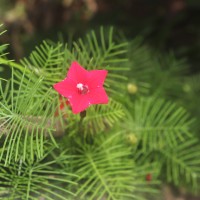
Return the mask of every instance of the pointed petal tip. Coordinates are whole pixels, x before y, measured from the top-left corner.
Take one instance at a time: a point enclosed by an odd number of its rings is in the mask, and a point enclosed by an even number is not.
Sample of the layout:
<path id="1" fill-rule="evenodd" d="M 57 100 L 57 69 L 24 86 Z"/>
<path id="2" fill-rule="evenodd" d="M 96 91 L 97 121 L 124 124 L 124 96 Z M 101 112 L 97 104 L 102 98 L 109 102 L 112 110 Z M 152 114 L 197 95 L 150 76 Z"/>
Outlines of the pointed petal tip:
<path id="1" fill-rule="evenodd" d="M 104 80 L 105 79 L 108 73 L 108 70 L 102 69 L 104 70 L 98 70 L 101 71 L 104 76 Z"/>
<path id="2" fill-rule="evenodd" d="M 79 61 L 72 61 L 70 67 L 71 68 L 75 68 L 73 67 L 77 68 L 76 67 L 80 68 L 84 68 L 77 62 Z"/>
<path id="3" fill-rule="evenodd" d="M 106 75 L 108 74 L 108 70 L 104 70 L 106 69 L 102 70 L 102 72 L 103 70 Z"/>
<path id="4" fill-rule="evenodd" d="M 53 87 L 56 91 L 57 90 L 58 84 L 59 83 L 55 83 L 54 85 L 53 83 Z"/>
<path id="5" fill-rule="evenodd" d="M 109 99 L 107 95 L 102 103 L 103 104 L 108 104 L 109 103 Z"/>
<path id="6" fill-rule="evenodd" d="M 59 92 L 60 91 L 60 87 L 61 89 L 63 85 L 62 82 L 57 82 L 59 83 L 55 83 L 53 86 L 54 89 Z"/>

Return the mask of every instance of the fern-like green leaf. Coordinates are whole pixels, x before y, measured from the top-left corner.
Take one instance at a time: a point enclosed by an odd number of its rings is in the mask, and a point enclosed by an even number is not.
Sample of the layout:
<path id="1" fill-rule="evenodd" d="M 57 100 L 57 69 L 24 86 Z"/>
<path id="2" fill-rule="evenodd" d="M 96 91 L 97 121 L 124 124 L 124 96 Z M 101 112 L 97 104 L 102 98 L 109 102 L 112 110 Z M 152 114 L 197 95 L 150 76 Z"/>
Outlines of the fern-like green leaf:
<path id="1" fill-rule="evenodd" d="M 7 55 L 7 53 L 5 53 L 5 49 L 6 50 L 8 45 L 6 44 L 1 44 L 0 47 L 0 65 L 4 63 L 2 60 L 3 57 Z M 6 32 L 7 31 L 2 31 L 0 30 L 0 36 Z M 0 66 L 0 72 L 3 71 L 3 67 Z M 0 29 L 2 28 L 3 24 L 0 24 Z"/>
<path id="2" fill-rule="evenodd" d="M 166 174 L 167 181 L 172 182 L 177 185 L 186 184 L 190 185 L 193 190 L 199 190 L 199 187 L 198 180 L 200 177 L 200 171 L 199 167 L 200 163 L 200 152 L 199 141 L 195 139 L 191 139 L 189 140 L 184 142 L 178 143 L 178 145 L 174 148 L 161 148 L 160 150 L 162 158 L 163 160 L 163 156 L 165 158 L 165 162 L 163 164 L 163 174 Z"/>
<path id="3" fill-rule="evenodd" d="M 121 140 L 122 136 L 122 132 L 118 133 L 109 134 L 106 136 L 101 135 L 99 139 L 95 138 L 94 144 L 91 146 L 85 144 L 80 150 L 80 154 L 74 162 L 74 164 L 78 169 L 77 173 L 80 175 L 80 185 L 77 194 L 79 199 L 96 200 L 106 199 L 111 200 L 144 200 L 143 192 L 154 192 L 154 189 L 149 187 L 145 182 L 145 175 L 140 172 L 146 173 L 144 169 L 139 172 L 135 170 L 135 165 L 131 157 L 131 153 L 128 148 L 124 146 Z M 139 191 L 138 187 L 143 186 L 143 191 Z"/>
<path id="4" fill-rule="evenodd" d="M 109 127 L 113 127 L 114 124 L 120 123 L 120 121 L 125 115 L 123 108 L 123 106 L 119 103 L 111 99 L 110 98 L 110 102 L 106 105 L 101 105 L 91 106 L 87 111 L 86 117 L 83 120 L 83 121 L 82 125 L 85 133 L 88 134 L 100 133 L 101 132 L 107 128 Z"/>
<path id="5" fill-rule="evenodd" d="M 131 113 L 125 127 L 128 131 L 136 134 L 138 138 L 140 138 L 143 145 L 144 150 L 149 148 L 151 149 L 158 148 L 162 146 L 168 146 L 173 147 L 177 145 L 179 141 L 183 141 L 187 139 L 191 136 L 190 129 L 190 125 L 194 121 L 190 119 L 189 115 L 185 109 L 181 107 L 179 107 L 174 103 L 169 102 L 161 99 L 148 98 L 144 99 L 137 100 L 133 105 L 130 105 L 129 110 Z"/>
<path id="6" fill-rule="evenodd" d="M 21 154 L 23 161 L 29 157 L 32 161 L 36 152 L 37 157 L 41 157 L 43 154 L 43 146 L 45 141 L 46 136 L 49 136 L 56 146 L 56 143 L 53 137 L 52 133 L 55 129 L 51 118 L 54 114 L 56 107 L 52 100 L 50 95 L 51 91 L 46 91 L 46 93 L 41 95 L 40 92 L 40 85 L 43 79 L 39 78 L 36 82 L 36 80 L 31 80 L 31 76 L 25 87 L 24 83 L 23 74 L 21 81 L 18 85 L 13 85 L 15 81 L 12 74 L 11 81 L 8 81 L 7 85 L 3 91 L 3 89 L 0 83 L 0 87 L 1 99 L 0 106 L 0 121 L 1 139 L 3 136 L 5 137 L 1 151 L 0 159 L 5 158 L 5 164 L 10 163 L 13 159 L 17 161 Z M 30 155 L 28 155 L 27 150 L 28 145 L 30 150 Z M 37 149 L 35 151 L 34 145 Z"/>
<path id="7" fill-rule="evenodd" d="M 181 92 L 182 87 L 182 83 L 183 77 L 187 71 L 187 66 L 184 59 L 177 59 L 172 51 L 166 55 L 162 55 L 161 53 L 151 49 L 151 48 L 143 44 L 143 38 L 137 37 L 131 42 L 128 49 L 128 53 L 129 61 L 127 64 L 131 69 L 130 75 L 129 77 L 130 81 L 136 84 L 138 88 L 138 94 L 154 93 L 154 94 L 166 96 L 166 97 L 173 96 L 177 97 L 177 94 Z"/>
<path id="8" fill-rule="evenodd" d="M 64 56 L 63 45 L 59 43 L 54 45 L 50 44 L 45 41 L 31 53 L 28 59 L 26 58 L 22 59 L 20 64 L 12 61 L 12 62 L 5 59 L 0 59 L 0 62 L 9 66 L 14 69 L 14 78 L 15 83 L 20 84 L 24 84 L 25 88 L 31 76 L 32 81 L 34 78 L 37 82 L 37 79 L 42 77 L 42 84 L 39 86 L 41 87 L 40 92 L 44 94 L 53 84 L 59 81 L 63 74 L 66 74 L 66 68 L 62 66 L 65 65 L 64 59 L 66 58 Z M 21 82 L 21 79 L 23 79 L 23 82 Z"/>
<path id="9" fill-rule="evenodd" d="M 56 162 L 63 162 L 68 163 L 69 158 L 66 155 L 65 157 L 62 155 L 53 160 L 48 158 L 48 153 L 45 151 L 45 155 L 39 159 L 34 161 L 33 163 L 27 162 L 23 162 L 21 158 L 18 162 L 14 162 L 6 167 L 1 163 L 0 166 L 0 198 L 9 199 L 30 199 L 34 200 L 42 198 L 50 200 L 58 199 L 59 200 L 64 200 L 71 199 L 76 194 L 70 191 L 70 187 L 76 185 L 75 179 L 78 177 L 74 174 L 58 167 Z M 42 161 L 45 160 L 45 162 Z"/>

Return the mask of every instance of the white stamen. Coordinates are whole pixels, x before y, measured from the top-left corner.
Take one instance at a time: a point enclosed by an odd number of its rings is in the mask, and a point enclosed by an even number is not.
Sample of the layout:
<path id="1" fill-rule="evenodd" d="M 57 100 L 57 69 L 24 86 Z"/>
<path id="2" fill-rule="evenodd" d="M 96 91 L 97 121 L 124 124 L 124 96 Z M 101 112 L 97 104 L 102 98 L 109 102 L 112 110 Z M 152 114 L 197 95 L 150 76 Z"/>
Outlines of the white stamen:
<path id="1" fill-rule="evenodd" d="M 82 83 L 78 83 L 77 86 L 77 87 L 79 90 L 83 90 L 83 84 Z"/>
<path id="2" fill-rule="evenodd" d="M 88 91 L 88 86 L 86 85 L 81 84 L 83 83 L 78 83 L 76 87 L 77 87 L 78 91 L 79 94 L 83 95 L 87 94 L 89 90 Z"/>

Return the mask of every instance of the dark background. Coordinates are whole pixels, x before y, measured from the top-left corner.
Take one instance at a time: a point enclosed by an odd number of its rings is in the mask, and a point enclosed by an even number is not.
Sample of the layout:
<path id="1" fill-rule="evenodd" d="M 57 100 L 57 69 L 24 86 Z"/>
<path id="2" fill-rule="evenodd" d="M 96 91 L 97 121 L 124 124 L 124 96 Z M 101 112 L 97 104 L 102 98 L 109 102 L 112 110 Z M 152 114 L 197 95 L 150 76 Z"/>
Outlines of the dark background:
<path id="1" fill-rule="evenodd" d="M 199 71 L 200 35 L 200 0 L 0 0 L 0 22 L 4 24 L 8 32 L 1 37 L 0 42 L 6 43 L 10 44 L 11 57 L 17 60 L 24 56 L 28 55 L 32 49 L 44 39 L 49 38 L 55 41 L 61 38 L 67 41 L 82 35 L 88 30 L 92 28 L 96 28 L 101 25 L 108 26 L 116 26 L 121 31 L 130 39 L 137 35 L 142 35 L 146 43 L 160 51 L 167 52 L 173 50 L 178 57 L 183 57 L 187 58 L 190 64 L 190 73 L 195 73 Z"/>

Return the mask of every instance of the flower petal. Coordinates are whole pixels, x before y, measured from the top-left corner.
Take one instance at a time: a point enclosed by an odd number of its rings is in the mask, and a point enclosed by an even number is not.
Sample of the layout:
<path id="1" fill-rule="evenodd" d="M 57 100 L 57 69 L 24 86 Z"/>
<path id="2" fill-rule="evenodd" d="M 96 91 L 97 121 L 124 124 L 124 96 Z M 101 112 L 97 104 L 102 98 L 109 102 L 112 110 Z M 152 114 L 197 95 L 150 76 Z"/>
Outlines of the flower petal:
<path id="1" fill-rule="evenodd" d="M 75 61 L 73 62 L 72 63 L 67 74 L 67 78 L 68 78 L 73 81 L 77 84 L 79 83 L 86 84 L 87 82 L 87 77 L 88 71 L 86 70 L 80 65 L 79 64 L 79 63 Z"/>
<path id="2" fill-rule="evenodd" d="M 65 97 L 70 98 L 75 92 L 76 94 L 76 84 L 72 81 L 67 78 L 62 81 L 53 85 L 54 88 L 57 92 L 58 90 L 58 93 Z"/>
<path id="3" fill-rule="evenodd" d="M 72 96 L 73 97 L 69 99 L 70 104 L 72 108 L 73 113 L 75 114 L 79 113 L 83 111 L 88 107 L 90 106 L 90 101 L 89 103 L 88 95 L 83 95 L 75 94 Z"/>
<path id="4" fill-rule="evenodd" d="M 107 70 L 95 70 L 89 71 L 85 70 L 82 66 L 80 66 L 78 62 L 74 61 L 71 65 L 68 72 L 67 77 L 62 81 L 54 85 L 55 90 L 57 90 L 62 96 L 67 97 L 71 105 L 73 113 L 77 114 L 84 110 L 92 104 L 107 104 L 109 100 L 107 95 L 103 87 L 104 82 L 107 74 Z M 80 93 L 77 88 L 77 84 L 81 84 L 86 87 L 90 91 L 84 93 Z"/>
<path id="5" fill-rule="evenodd" d="M 88 74 L 88 82 L 87 84 L 90 89 L 92 88 L 96 88 L 100 86 L 103 86 L 104 82 L 105 79 L 108 72 L 107 70 L 91 70 L 93 71 L 89 71 Z"/>
<path id="6" fill-rule="evenodd" d="M 98 87 L 96 88 L 91 90 L 87 95 L 89 99 L 89 102 L 92 104 L 107 104 L 109 100 L 107 95 L 103 87 Z"/>

